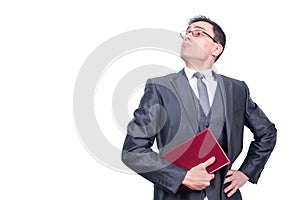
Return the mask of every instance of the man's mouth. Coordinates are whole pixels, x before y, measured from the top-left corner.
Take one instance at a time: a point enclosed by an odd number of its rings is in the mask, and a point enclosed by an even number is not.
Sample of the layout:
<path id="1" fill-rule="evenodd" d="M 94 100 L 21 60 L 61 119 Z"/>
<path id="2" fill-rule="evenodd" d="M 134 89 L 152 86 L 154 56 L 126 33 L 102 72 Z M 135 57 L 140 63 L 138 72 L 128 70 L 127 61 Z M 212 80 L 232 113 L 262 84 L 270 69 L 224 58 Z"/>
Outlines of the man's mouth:
<path id="1" fill-rule="evenodd" d="M 183 42 L 182 45 L 182 47 L 191 47 L 191 44 L 188 42 Z"/>

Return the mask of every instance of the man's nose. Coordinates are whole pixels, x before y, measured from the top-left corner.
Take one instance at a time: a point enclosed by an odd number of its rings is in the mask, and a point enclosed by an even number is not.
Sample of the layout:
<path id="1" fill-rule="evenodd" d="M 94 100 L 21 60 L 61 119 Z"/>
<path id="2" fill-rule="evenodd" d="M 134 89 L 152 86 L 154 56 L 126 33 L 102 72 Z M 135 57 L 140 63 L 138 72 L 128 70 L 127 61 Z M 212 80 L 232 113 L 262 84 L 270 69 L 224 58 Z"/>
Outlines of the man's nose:
<path id="1" fill-rule="evenodd" d="M 184 38 L 184 40 L 189 40 L 190 42 L 191 38 L 191 33 L 187 33 Z"/>

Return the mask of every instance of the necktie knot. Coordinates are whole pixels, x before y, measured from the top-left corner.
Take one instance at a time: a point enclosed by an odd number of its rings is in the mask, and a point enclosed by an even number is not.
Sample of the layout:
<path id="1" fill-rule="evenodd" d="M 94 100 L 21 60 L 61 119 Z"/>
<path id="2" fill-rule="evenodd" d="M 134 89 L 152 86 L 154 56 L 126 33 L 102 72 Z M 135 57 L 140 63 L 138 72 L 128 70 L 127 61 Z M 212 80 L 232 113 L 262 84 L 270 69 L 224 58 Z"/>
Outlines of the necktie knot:
<path id="1" fill-rule="evenodd" d="M 206 77 L 202 74 L 203 73 L 197 72 L 195 74 L 194 72 L 194 77 L 198 78 L 196 79 L 202 79 Z"/>

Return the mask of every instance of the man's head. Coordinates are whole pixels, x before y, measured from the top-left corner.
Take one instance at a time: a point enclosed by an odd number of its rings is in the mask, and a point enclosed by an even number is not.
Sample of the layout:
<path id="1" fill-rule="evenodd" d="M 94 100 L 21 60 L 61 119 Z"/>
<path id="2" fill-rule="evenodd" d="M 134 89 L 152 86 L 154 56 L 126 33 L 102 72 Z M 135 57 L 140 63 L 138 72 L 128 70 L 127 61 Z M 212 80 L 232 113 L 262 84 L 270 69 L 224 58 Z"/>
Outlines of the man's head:
<path id="1" fill-rule="evenodd" d="M 204 16 L 198 16 L 191 19 L 188 24 L 188 27 L 184 33 L 180 33 L 184 40 L 182 44 L 181 52 L 181 56 L 185 61 L 194 62 L 200 61 L 201 62 L 206 62 L 209 58 L 213 62 L 217 61 L 223 52 L 226 42 L 226 38 L 225 34 L 220 26 L 216 23 L 208 18 Z"/>

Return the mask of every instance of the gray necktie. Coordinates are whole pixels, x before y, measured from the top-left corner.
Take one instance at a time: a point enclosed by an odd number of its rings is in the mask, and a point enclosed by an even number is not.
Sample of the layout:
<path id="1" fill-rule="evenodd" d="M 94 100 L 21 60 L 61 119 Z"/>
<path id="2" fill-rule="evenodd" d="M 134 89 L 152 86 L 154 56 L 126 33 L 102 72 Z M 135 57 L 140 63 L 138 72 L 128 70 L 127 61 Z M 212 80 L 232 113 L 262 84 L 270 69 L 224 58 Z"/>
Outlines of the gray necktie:
<path id="1" fill-rule="evenodd" d="M 207 88 L 204 82 L 203 81 L 204 75 L 198 72 L 197 72 L 193 75 L 198 79 L 197 82 L 197 86 L 199 97 L 199 101 L 202 108 L 205 114 L 207 115 L 210 108 L 208 95 Z"/>

